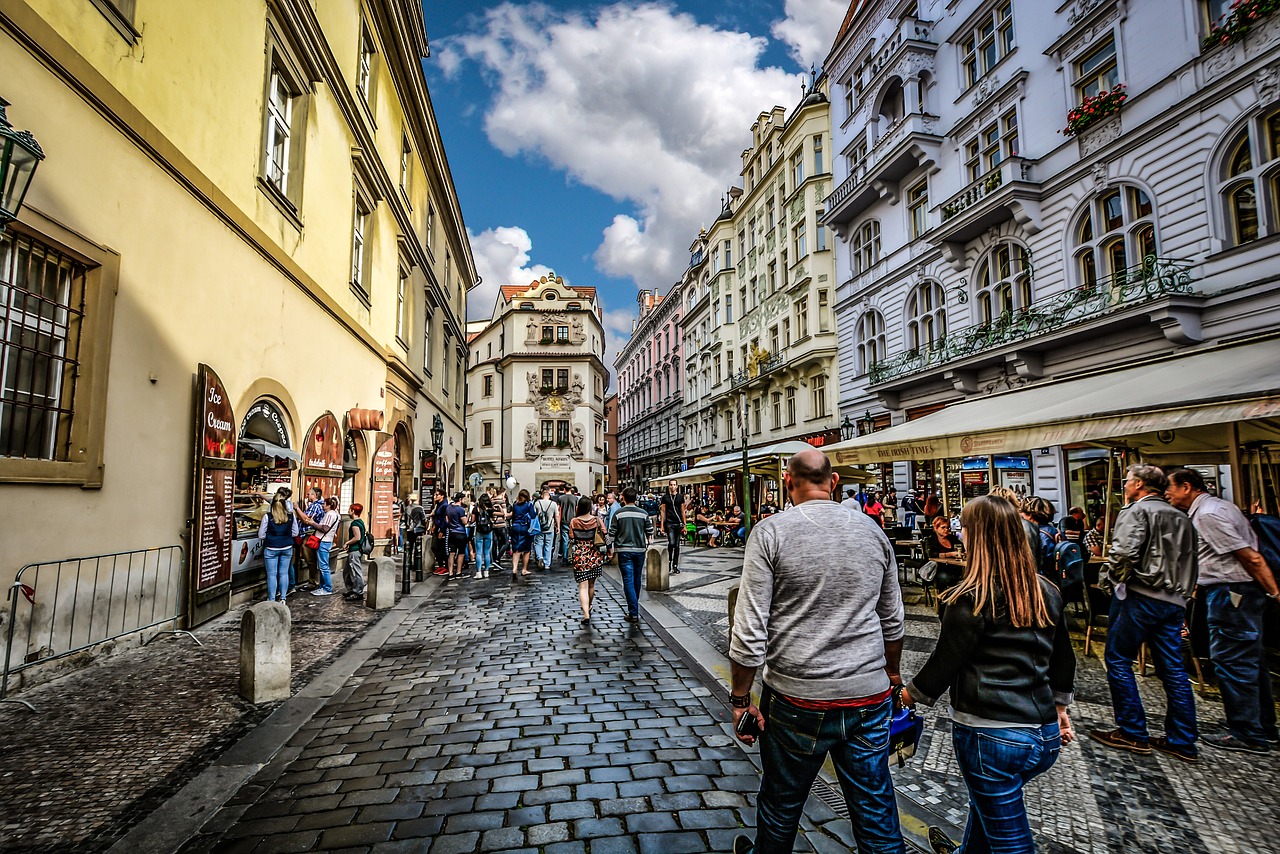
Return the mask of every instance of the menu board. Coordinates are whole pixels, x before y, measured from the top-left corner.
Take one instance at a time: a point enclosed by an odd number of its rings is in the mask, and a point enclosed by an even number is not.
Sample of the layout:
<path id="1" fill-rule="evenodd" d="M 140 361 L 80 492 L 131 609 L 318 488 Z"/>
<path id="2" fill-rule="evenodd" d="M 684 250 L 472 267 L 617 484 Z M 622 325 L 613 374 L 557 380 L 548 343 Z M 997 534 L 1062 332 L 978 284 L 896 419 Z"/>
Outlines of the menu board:
<path id="1" fill-rule="evenodd" d="M 376 451 L 373 462 L 372 509 L 370 518 L 371 530 L 375 538 L 385 539 L 394 537 L 396 533 L 396 524 L 393 513 L 396 464 L 394 449 L 394 438 L 388 438 Z"/>
<path id="2" fill-rule="evenodd" d="M 200 592 L 229 582 L 231 575 L 231 545 L 234 534 L 233 517 L 233 494 L 237 454 L 235 420 L 226 390 L 217 374 L 206 365 L 200 365 L 197 380 L 197 426 L 196 477 L 197 493 L 195 497 L 196 523 L 193 569 L 195 591 Z"/>
<path id="3" fill-rule="evenodd" d="M 337 495 L 344 475 L 343 464 L 344 438 L 336 418 L 332 413 L 326 412 L 310 426 L 300 450 L 303 464 L 302 472 L 304 493 L 312 487 L 320 488 L 323 498 Z"/>

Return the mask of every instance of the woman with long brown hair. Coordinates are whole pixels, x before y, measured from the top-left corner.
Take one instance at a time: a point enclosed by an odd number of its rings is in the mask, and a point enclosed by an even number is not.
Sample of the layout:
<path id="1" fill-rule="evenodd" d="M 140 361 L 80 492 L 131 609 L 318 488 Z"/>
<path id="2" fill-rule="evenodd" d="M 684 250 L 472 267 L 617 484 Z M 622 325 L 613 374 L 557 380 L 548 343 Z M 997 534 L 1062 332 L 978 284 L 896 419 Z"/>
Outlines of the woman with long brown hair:
<path id="1" fill-rule="evenodd" d="M 1072 700 L 1075 661 L 1064 618 L 1062 597 L 1056 587 L 1040 577 L 1017 510 L 1006 499 L 984 496 L 966 503 L 961 518 L 969 561 L 960 582 L 939 597 L 947 604 L 937 645 L 929 660 L 903 692 L 903 702 L 933 705 L 943 692 L 950 689 L 954 752 L 970 793 L 970 814 L 960 848 L 935 827 L 929 830 L 934 852 L 970 851 L 997 854 L 1035 854 L 1022 793 L 1025 783 L 1053 766 L 1062 745 L 1075 737 L 1066 708 Z"/>

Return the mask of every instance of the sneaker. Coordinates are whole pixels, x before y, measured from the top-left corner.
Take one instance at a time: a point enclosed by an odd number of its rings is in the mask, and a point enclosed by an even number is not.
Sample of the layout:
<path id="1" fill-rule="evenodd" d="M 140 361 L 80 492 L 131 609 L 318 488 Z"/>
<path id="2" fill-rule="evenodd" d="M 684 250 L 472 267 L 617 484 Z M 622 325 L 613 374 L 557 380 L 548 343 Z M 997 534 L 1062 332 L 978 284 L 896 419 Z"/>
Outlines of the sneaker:
<path id="1" fill-rule="evenodd" d="M 319 587 L 311 591 L 311 595 L 316 596 L 329 596 L 334 594 L 334 591 L 330 590 L 326 590 Z"/>
<path id="2" fill-rule="evenodd" d="M 928 839 L 934 854 L 951 854 L 957 849 L 957 845 L 941 828 L 931 825 L 928 829 Z"/>
<path id="3" fill-rule="evenodd" d="M 1162 736 L 1151 739 L 1151 747 L 1165 754 L 1186 762 L 1196 762 L 1198 758 L 1198 749 L 1193 745 L 1176 745 L 1169 743 L 1167 737 Z"/>
<path id="4" fill-rule="evenodd" d="M 732 850 L 733 854 L 752 854 L 754 847 L 753 841 L 747 836 L 743 834 L 740 834 L 735 837 Z"/>
<path id="5" fill-rule="evenodd" d="M 640 619 L 638 615 L 626 615 L 625 620 L 629 623 L 637 625 L 640 623 Z"/>
<path id="6" fill-rule="evenodd" d="M 1089 738 L 1109 747 L 1129 751 L 1141 755 L 1148 755 L 1152 753 L 1151 743 L 1144 741 L 1140 741 L 1125 734 L 1118 729 L 1110 730 L 1096 730 L 1089 730 Z"/>
<path id="7" fill-rule="evenodd" d="M 1260 754 L 1266 754 L 1270 752 L 1270 744 L 1259 744 L 1241 739 L 1229 732 L 1202 735 L 1200 740 L 1206 744 L 1219 749 Z"/>
<path id="8" fill-rule="evenodd" d="M 680 573 L 680 569 L 676 566 L 672 566 L 670 569 L 670 574 L 678 574 Z"/>
<path id="9" fill-rule="evenodd" d="M 433 571 L 433 575 L 438 576 L 445 576 L 449 574 L 448 568 L 438 568 Z"/>
<path id="10" fill-rule="evenodd" d="M 290 587 L 287 592 L 286 596 L 294 595 L 298 591 L 298 587 Z"/>

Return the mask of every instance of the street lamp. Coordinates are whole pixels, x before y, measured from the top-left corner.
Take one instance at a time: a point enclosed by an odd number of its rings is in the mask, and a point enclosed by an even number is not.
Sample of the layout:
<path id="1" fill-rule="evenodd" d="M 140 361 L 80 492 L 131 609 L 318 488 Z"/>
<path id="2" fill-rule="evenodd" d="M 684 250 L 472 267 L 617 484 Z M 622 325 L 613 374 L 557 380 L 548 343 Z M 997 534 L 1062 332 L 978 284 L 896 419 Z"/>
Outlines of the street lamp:
<path id="1" fill-rule="evenodd" d="M 862 434 L 867 435 L 875 431 L 875 419 L 868 409 L 860 422 L 862 429 Z"/>
<path id="2" fill-rule="evenodd" d="M 30 131 L 18 131 L 9 123 L 5 111 L 9 103 L 0 97 L 0 232 L 11 221 L 16 219 L 38 164 L 46 157 Z"/>
<path id="3" fill-rule="evenodd" d="M 843 440 L 849 440 L 858 436 L 857 426 L 852 422 L 847 414 L 844 417 L 839 429 Z"/>
<path id="4" fill-rule="evenodd" d="M 443 448 L 444 428 L 441 417 L 438 413 L 434 416 L 433 425 L 430 431 L 433 453 L 436 458 L 437 472 L 437 478 L 442 479 L 443 470 L 441 456 Z"/>

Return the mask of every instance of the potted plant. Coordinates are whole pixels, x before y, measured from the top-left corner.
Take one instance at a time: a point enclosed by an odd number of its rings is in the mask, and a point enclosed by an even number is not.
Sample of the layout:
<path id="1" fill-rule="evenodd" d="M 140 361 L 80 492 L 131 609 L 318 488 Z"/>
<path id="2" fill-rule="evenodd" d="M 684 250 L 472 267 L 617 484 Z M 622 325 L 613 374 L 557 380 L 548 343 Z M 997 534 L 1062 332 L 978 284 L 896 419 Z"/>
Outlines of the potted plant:
<path id="1" fill-rule="evenodd" d="M 1203 41 L 1202 49 L 1207 50 L 1230 44 L 1241 39 L 1259 22 L 1280 9 L 1280 0 L 1236 0 L 1232 4 L 1230 11 L 1211 25 Z"/>
<path id="2" fill-rule="evenodd" d="M 1111 89 L 1102 91 L 1095 95 L 1086 97 L 1082 103 L 1067 113 L 1067 127 L 1061 132 L 1068 136 L 1079 134 L 1092 125 L 1106 117 L 1119 112 L 1127 97 L 1124 84 L 1118 84 Z"/>

